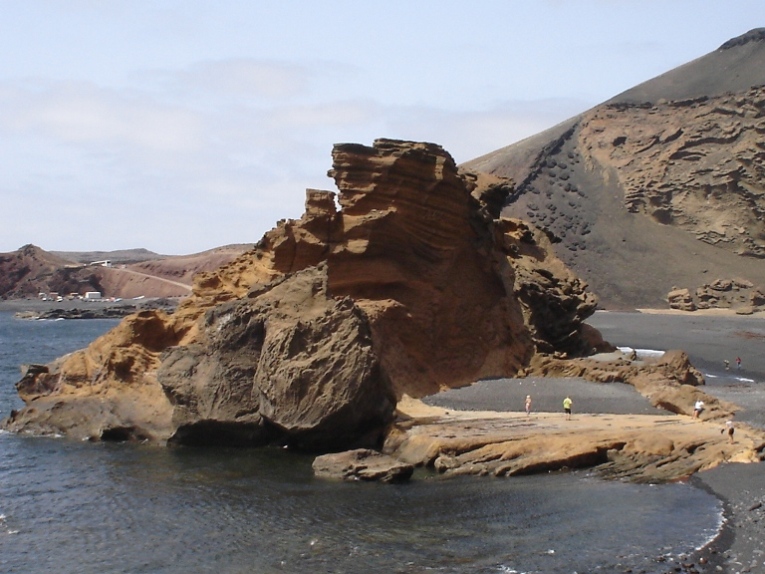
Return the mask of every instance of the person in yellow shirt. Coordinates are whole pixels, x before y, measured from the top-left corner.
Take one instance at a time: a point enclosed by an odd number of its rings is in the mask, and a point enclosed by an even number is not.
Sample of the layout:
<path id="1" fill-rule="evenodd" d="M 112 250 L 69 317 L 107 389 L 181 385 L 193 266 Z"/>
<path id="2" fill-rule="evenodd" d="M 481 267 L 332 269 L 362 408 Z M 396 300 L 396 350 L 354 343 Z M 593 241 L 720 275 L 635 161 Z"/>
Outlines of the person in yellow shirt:
<path id="1" fill-rule="evenodd" d="M 571 398 L 568 395 L 563 401 L 563 405 L 564 411 L 566 415 L 566 419 L 569 420 L 571 417 L 571 411 L 573 402 Z"/>

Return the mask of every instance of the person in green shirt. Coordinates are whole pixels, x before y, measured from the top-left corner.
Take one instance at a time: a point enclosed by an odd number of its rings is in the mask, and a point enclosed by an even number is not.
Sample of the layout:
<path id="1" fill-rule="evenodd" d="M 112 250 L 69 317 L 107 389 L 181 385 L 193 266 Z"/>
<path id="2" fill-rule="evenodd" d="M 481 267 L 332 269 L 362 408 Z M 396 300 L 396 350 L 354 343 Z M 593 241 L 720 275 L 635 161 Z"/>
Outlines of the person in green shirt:
<path id="1" fill-rule="evenodd" d="M 564 411 L 566 415 L 566 419 L 569 420 L 571 417 L 571 410 L 573 402 L 571 398 L 568 395 L 563 401 L 563 405 Z"/>

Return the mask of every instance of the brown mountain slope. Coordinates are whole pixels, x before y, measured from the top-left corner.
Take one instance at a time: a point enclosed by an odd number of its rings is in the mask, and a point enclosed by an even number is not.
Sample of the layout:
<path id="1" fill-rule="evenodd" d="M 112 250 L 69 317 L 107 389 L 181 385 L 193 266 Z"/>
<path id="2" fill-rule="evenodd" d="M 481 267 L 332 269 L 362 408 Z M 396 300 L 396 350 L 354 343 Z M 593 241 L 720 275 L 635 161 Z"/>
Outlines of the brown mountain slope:
<path id="1" fill-rule="evenodd" d="M 129 249 L 109 251 L 87 251 L 83 252 L 59 251 L 51 251 L 52 254 L 78 263 L 89 264 L 94 262 L 108 260 L 115 264 L 126 264 L 158 259 L 163 259 L 169 256 L 155 253 L 143 248 L 137 248 L 135 249 Z"/>
<path id="2" fill-rule="evenodd" d="M 762 144 L 765 122 L 765 74 L 765 30 L 755 30 L 729 42 L 716 51 L 643 84 L 544 133 L 469 162 L 463 167 L 515 179 L 518 188 L 506 203 L 502 214 L 529 219 L 550 229 L 560 240 L 555 252 L 597 292 L 604 307 L 666 306 L 667 293 L 676 285 L 694 290 L 719 278 L 739 280 L 737 285 L 751 287 L 765 284 L 765 230 L 762 219 L 765 212 L 765 149 Z M 748 293 L 719 298 L 721 305 L 750 303 L 759 291 L 753 288 Z"/>
<path id="3" fill-rule="evenodd" d="M 0 299 L 14 299 L 36 297 L 38 293 L 83 294 L 88 291 L 100 291 L 104 297 L 131 298 L 140 296 L 151 297 L 171 297 L 189 295 L 195 273 L 212 270 L 236 258 L 251 246 L 241 244 L 221 247 L 195 254 L 180 256 L 160 256 L 144 250 L 132 250 L 128 252 L 114 252 L 66 253 L 67 258 L 43 250 L 33 245 L 27 245 L 12 253 L 0 254 Z M 109 266 L 87 264 L 94 261 L 94 254 L 100 261 L 109 260 L 113 263 Z M 136 259 L 140 262 L 124 264 L 118 261 Z M 148 260 L 140 261 L 146 255 Z"/>
<path id="4" fill-rule="evenodd" d="M 41 292 L 71 293 L 80 289 L 84 291 L 100 290 L 99 278 L 88 271 L 82 273 L 81 266 L 74 262 L 49 253 L 29 243 L 14 252 L 0 254 L 0 297 L 4 299 L 35 297 Z"/>

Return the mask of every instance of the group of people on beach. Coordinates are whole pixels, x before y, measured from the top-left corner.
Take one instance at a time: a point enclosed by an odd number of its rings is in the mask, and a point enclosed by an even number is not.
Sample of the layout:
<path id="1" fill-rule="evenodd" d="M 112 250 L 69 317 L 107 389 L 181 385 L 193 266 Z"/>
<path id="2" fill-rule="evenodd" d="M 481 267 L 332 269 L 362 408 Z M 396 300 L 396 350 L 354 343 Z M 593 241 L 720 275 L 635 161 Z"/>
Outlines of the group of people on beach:
<path id="1" fill-rule="evenodd" d="M 742 361 L 740 357 L 737 356 L 735 360 L 737 368 L 738 369 L 740 370 Z M 726 359 L 724 361 L 725 369 L 729 371 L 730 366 L 730 362 Z"/>
<path id="2" fill-rule="evenodd" d="M 721 435 L 727 431 L 729 442 L 733 443 L 734 441 L 735 426 L 734 421 L 731 419 L 726 422 L 724 427 L 721 431 Z M 570 420 L 572 411 L 573 401 L 568 394 L 563 401 L 563 409 L 567 420 Z M 698 419 L 703 411 L 705 406 L 704 402 L 700 398 L 695 402 L 694 406 L 692 418 Z M 530 416 L 532 408 L 532 400 L 531 395 L 526 395 L 524 408 L 527 416 Z"/>
<path id="3" fill-rule="evenodd" d="M 565 415 L 567 420 L 571 418 L 572 407 L 573 403 L 572 399 L 567 395 L 563 402 L 563 407 Z M 531 413 L 532 407 L 532 400 L 531 395 L 527 395 L 525 399 L 525 411 L 528 417 Z"/>

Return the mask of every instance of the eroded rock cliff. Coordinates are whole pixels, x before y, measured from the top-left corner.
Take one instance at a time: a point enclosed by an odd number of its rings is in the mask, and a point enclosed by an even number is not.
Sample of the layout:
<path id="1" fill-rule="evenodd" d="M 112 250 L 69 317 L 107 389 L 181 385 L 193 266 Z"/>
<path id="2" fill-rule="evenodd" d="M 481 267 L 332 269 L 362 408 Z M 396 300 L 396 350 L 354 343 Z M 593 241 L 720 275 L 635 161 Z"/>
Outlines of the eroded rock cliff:
<path id="1" fill-rule="evenodd" d="M 5 427 L 15 431 L 63 433 L 82 438 L 142 438 L 183 443 L 262 444 L 277 441 L 319 451 L 379 444 L 401 395 L 423 396 L 447 387 L 462 386 L 482 377 L 514 375 L 541 353 L 583 355 L 607 345 L 582 323 L 595 310 L 596 298 L 553 254 L 548 236 L 521 220 L 499 217 L 499 210 L 513 186 L 509 180 L 460 172 L 448 152 L 433 144 L 378 140 L 371 147 L 348 144 L 334 146 L 331 172 L 340 194 L 309 189 L 302 219 L 282 221 L 248 252 L 218 270 L 198 275 L 191 294 L 171 316 L 159 311 L 145 311 L 128 318 L 93 344 L 48 366 L 31 369 L 17 387 L 27 406 L 4 422 Z"/>
<path id="2" fill-rule="evenodd" d="M 466 163 L 465 168 L 514 179 L 518 184 L 503 208 L 503 215 L 522 218 L 550 230 L 560 241 L 555 246 L 557 255 L 592 287 L 605 309 L 667 308 L 667 294 L 676 287 L 692 292 L 719 277 L 758 286 L 765 285 L 765 230 L 763 226 L 765 155 L 762 144 L 765 127 L 765 31 L 758 29 L 725 43 L 717 50 L 644 83 L 542 133 Z M 730 306 L 723 298 L 707 297 L 706 306 Z M 680 306 L 687 306 L 682 294 L 673 295 Z"/>
<path id="3" fill-rule="evenodd" d="M 765 241 L 762 231 L 764 209 L 762 181 L 765 170 L 765 152 L 761 145 L 765 127 L 765 88 L 757 87 L 742 93 L 659 103 L 655 105 L 611 105 L 599 107 L 584 116 L 579 133 L 579 149 L 585 150 L 584 161 L 610 167 L 624 191 L 624 203 L 629 212 L 646 214 L 663 224 L 672 224 L 693 234 L 703 242 L 722 245 L 738 255 L 765 258 Z"/>

